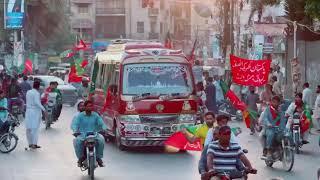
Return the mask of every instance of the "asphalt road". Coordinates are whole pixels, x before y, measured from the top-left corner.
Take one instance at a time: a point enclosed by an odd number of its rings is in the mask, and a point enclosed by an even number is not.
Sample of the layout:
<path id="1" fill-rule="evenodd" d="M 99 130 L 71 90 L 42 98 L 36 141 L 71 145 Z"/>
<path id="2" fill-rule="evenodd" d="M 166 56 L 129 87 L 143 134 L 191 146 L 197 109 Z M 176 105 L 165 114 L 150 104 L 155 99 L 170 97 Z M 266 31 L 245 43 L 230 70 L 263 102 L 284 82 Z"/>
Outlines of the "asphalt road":
<path id="1" fill-rule="evenodd" d="M 45 130 L 43 126 L 41 129 L 39 144 L 42 148 L 36 151 L 25 151 L 26 144 L 25 130 L 22 124 L 16 131 L 20 139 L 18 146 L 15 150 L 9 154 L 0 154 L 0 180 L 84 180 L 88 179 L 87 173 L 80 170 L 77 166 L 72 144 L 73 137 L 69 128 L 71 120 L 75 112 L 74 108 L 66 106 L 63 110 L 60 120 L 49 130 Z M 106 167 L 96 169 L 96 180 L 151 180 L 161 180 L 165 179 L 172 180 L 198 180 L 200 176 L 198 175 L 197 166 L 200 155 L 200 152 L 192 152 L 173 154 L 167 154 L 158 149 L 136 149 L 125 152 L 120 151 L 111 143 L 106 143 L 104 153 L 104 160 Z M 276 163 L 273 168 L 268 168 L 260 158 L 262 150 L 256 136 L 250 136 L 246 129 L 242 128 L 244 132 L 239 136 L 242 147 L 249 150 L 248 156 L 254 166 L 258 171 L 258 175 L 252 175 L 248 178 L 253 180 L 257 179 L 262 180 L 275 178 L 289 180 L 316 180 L 316 169 L 320 166 L 320 149 L 318 145 L 318 136 L 311 135 L 311 144 L 305 146 L 302 150 L 302 154 L 296 156 L 293 171 L 289 173 L 284 171 L 281 167 L 282 163 Z M 232 123 L 232 126 L 243 126 L 238 123 Z"/>

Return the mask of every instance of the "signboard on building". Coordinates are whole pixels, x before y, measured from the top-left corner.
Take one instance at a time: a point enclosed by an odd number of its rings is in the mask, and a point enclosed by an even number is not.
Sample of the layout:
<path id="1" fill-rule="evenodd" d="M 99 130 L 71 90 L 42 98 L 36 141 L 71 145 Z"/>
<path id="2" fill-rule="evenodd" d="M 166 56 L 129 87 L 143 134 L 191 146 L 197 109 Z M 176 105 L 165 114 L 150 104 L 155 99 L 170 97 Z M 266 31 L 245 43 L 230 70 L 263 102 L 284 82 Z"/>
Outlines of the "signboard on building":
<path id="1" fill-rule="evenodd" d="M 24 6 L 25 0 L 4 0 L 4 17 L 5 19 L 4 24 L 5 22 L 4 27 L 7 29 L 21 29 L 23 26 L 24 15 L 25 11 Z"/>
<path id="2" fill-rule="evenodd" d="M 220 43 L 218 37 L 217 39 L 217 35 L 213 35 L 212 38 L 212 49 L 213 57 L 214 59 L 218 59 L 221 58 L 220 53 Z"/>

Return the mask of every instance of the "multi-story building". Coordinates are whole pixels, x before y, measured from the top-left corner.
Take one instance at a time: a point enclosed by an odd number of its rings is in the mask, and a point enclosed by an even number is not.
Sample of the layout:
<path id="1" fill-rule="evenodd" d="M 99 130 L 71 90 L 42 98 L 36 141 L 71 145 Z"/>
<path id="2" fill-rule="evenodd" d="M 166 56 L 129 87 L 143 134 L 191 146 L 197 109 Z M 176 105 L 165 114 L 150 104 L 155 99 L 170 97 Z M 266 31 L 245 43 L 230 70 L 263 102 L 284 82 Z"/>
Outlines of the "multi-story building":
<path id="1" fill-rule="evenodd" d="M 128 38 L 139 39 L 145 39 L 160 40 L 164 38 L 169 29 L 169 22 L 170 18 L 168 9 L 169 5 L 168 1 L 164 0 L 156 1 L 153 2 L 153 7 L 148 6 L 144 7 L 143 0 L 132 0 L 127 2 L 126 8 L 128 6 L 126 13 L 126 34 Z"/>
<path id="2" fill-rule="evenodd" d="M 95 23 L 96 25 L 95 18 L 96 15 L 95 11 L 95 7 L 96 5 L 95 0 L 69 0 L 69 4 L 71 15 L 70 19 L 71 23 L 71 28 L 83 39 L 87 41 L 91 41 L 94 39 L 95 35 Z"/>

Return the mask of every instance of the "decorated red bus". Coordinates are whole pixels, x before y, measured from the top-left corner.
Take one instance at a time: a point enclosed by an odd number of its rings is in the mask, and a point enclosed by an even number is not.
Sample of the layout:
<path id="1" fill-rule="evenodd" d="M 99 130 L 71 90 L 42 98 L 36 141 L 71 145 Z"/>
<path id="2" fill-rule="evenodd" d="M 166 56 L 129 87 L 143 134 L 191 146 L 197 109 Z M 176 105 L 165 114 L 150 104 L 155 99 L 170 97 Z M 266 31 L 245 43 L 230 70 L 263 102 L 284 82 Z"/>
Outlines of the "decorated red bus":
<path id="1" fill-rule="evenodd" d="M 147 146 L 162 146 L 165 140 L 173 133 L 180 130 L 185 127 L 193 126 L 196 120 L 197 106 L 197 99 L 194 81 L 191 66 L 186 57 L 181 50 L 173 50 L 165 49 L 157 43 L 127 43 L 110 45 L 107 51 L 103 52 L 97 54 L 96 59 L 99 63 L 99 67 L 97 79 L 95 84 L 96 88 L 95 93 L 93 97 L 96 108 L 100 111 L 108 127 L 108 135 L 115 137 L 116 144 L 121 151 L 128 147 Z"/>

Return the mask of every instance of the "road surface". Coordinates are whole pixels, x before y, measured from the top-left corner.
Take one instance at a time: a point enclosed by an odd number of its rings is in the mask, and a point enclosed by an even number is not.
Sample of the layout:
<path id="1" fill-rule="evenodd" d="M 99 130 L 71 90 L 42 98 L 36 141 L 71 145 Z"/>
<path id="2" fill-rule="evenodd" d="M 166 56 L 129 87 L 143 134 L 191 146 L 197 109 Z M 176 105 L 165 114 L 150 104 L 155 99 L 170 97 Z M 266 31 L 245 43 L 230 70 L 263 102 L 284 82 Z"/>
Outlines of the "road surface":
<path id="1" fill-rule="evenodd" d="M 39 144 L 42 148 L 36 151 L 25 151 L 26 144 L 25 131 L 23 124 L 15 131 L 19 137 L 19 143 L 17 148 L 9 154 L 0 154 L 0 180 L 84 180 L 88 179 L 87 173 L 80 170 L 77 166 L 72 144 L 73 137 L 69 128 L 71 120 L 75 112 L 75 108 L 64 106 L 60 120 L 49 130 L 45 130 L 43 125 L 40 133 Z M 171 180 L 198 180 L 200 176 L 198 175 L 197 166 L 200 155 L 200 152 L 191 152 L 175 154 L 166 154 L 156 149 L 137 149 L 125 152 L 120 151 L 111 143 L 106 143 L 104 153 L 104 160 L 106 167 L 96 169 L 96 180 L 161 180 L 166 179 Z M 316 171 L 320 164 L 320 149 L 318 145 L 318 136 L 311 135 L 311 144 L 305 146 L 301 155 L 297 155 L 295 161 L 293 171 L 289 173 L 281 169 L 281 163 L 276 163 L 273 168 L 268 168 L 260 158 L 261 148 L 256 136 L 250 136 L 248 131 L 239 123 L 232 123 L 231 126 L 242 126 L 243 132 L 239 137 L 242 147 L 249 150 L 248 156 L 254 166 L 258 171 L 258 175 L 250 175 L 249 179 L 256 180 L 254 179 L 264 180 L 277 178 L 287 180 L 312 180 L 316 179 Z"/>

